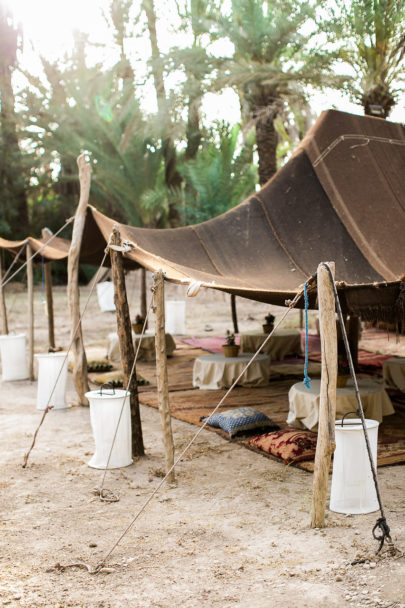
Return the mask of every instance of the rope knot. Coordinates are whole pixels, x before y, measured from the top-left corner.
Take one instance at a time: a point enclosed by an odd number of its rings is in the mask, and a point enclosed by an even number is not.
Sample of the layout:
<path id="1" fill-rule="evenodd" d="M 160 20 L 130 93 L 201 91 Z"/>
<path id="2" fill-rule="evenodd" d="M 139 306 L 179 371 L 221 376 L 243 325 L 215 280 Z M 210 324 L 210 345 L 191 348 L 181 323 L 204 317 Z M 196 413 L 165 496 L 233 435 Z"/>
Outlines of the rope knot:
<path id="1" fill-rule="evenodd" d="M 372 531 L 372 534 L 375 540 L 380 542 L 379 548 L 376 552 L 377 555 L 381 550 L 386 539 L 391 544 L 390 529 L 385 518 L 386 517 L 380 517 L 377 521 Z M 381 535 L 376 534 L 377 529 L 381 529 Z"/>

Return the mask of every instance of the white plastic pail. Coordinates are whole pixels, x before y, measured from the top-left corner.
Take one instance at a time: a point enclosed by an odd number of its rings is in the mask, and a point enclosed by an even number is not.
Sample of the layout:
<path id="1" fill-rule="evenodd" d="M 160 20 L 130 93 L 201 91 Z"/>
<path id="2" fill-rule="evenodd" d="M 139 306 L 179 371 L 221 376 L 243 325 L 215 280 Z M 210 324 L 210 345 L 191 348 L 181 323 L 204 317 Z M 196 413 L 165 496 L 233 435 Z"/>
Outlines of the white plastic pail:
<path id="1" fill-rule="evenodd" d="M 109 469 L 124 467 L 132 464 L 130 401 L 130 391 L 100 388 L 102 389 L 87 392 L 86 396 L 90 403 L 90 417 L 95 445 L 95 453 L 88 463 L 91 468 L 106 469 L 108 464 Z M 117 431 L 109 463 L 108 460 L 116 429 Z M 122 415 L 118 425 L 121 409 Z"/>
<path id="2" fill-rule="evenodd" d="M 113 283 L 109 281 L 105 281 L 97 284 L 97 291 L 98 301 L 101 311 L 104 312 L 114 311 L 116 310 L 114 302 L 114 287 Z"/>
<path id="3" fill-rule="evenodd" d="M 186 333 L 185 324 L 185 301 L 176 301 L 165 301 L 165 318 L 166 322 L 165 324 L 167 333 L 174 334 L 184 335 Z"/>
<path id="4" fill-rule="evenodd" d="M 362 425 L 360 419 L 345 419 L 343 427 L 341 420 L 335 422 L 336 449 L 334 455 L 330 503 L 330 509 L 336 512 L 348 514 L 361 514 L 368 513 L 378 510 L 379 506 L 370 464 Z M 366 426 L 368 433 L 372 456 L 375 464 L 377 460 L 378 421 L 366 419 Z"/>
<path id="5" fill-rule="evenodd" d="M 5 335 L 0 335 L 0 347 L 2 366 L 2 381 L 10 381 L 28 379 L 29 375 L 26 353 L 26 338 L 25 334 L 9 334 Z"/>
<path id="6" fill-rule="evenodd" d="M 37 409 L 44 410 L 49 404 L 55 409 L 62 409 L 70 407 L 66 402 L 67 364 L 67 352 L 58 352 L 56 353 L 36 354 L 35 357 L 38 361 L 38 375 L 37 398 Z"/>

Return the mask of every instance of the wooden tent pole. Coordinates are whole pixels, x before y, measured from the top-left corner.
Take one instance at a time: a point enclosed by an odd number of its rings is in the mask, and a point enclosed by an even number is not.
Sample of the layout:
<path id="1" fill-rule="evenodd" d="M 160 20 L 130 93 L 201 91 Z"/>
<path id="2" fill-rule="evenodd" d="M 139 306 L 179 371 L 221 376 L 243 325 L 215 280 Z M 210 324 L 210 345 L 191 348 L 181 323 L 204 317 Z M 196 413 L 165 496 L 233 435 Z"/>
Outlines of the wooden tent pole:
<path id="1" fill-rule="evenodd" d="M 141 267 L 141 275 L 140 298 L 140 314 L 143 319 L 145 319 L 147 314 L 147 300 L 146 277 L 146 271 L 145 267 Z M 147 325 L 144 327 L 147 328 Z"/>
<path id="2" fill-rule="evenodd" d="M 83 154 L 78 157 L 77 162 L 79 169 L 80 191 L 80 197 L 74 220 L 71 243 L 68 256 L 68 300 L 72 327 L 71 334 L 73 358 L 73 377 L 75 388 L 77 392 L 80 405 L 89 406 L 88 400 L 84 394 L 89 390 L 87 372 L 87 363 L 86 354 L 84 348 L 80 318 L 80 296 L 78 280 L 79 268 L 79 261 L 82 238 L 84 230 L 88 200 L 90 191 L 91 173 L 90 164 L 85 162 L 85 155 Z"/>
<path id="3" fill-rule="evenodd" d="M 174 463 L 174 445 L 171 424 L 171 418 L 169 402 L 167 362 L 166 351 L 165 326 L 164 287 L 164 276 L 162 270 L 153 274 L 154 284 L 154 311 L 156 316 L 155 323 L 155 339 L 158 400 L 162 426 L 165 451 L 165 464 L 167 473 Z M 174 469 L 168 478 L 170 482 L 174 482 L 175 478 Z"/>
<path id="4" fill-rule="evenodd" d="M 329 470 L 332 455 L 335 448 L 336 383 L 337 379 L 337 338 L 334 294 L 327 268 L 321 263 L 317 270 L 318 302 L 322 359 L 318 433 L 313 484 L 313 493 L 311 515 L 311 527 L 315 528 L 324 527 L 325 519 L 326 500 Z M 335 266 L 334 262 L 328 262 L 334 278 L 335 272 Z"/>
<path id="5" fill-rule="evenodd" d="M 28 341 L 28 356 L 29 378 L 32 382 L 34 379 L 34 283 L 32 255 L 32 249 L 28 242 L 26 248 L 27 270 L 27 281 L 28 303 L 28 316 L 29 320 Z"/>
<path id="6" fill-rule="evenodd" d="M 114 302 L 116 309 L 119 346 L 124 378 L 124 385 L 130 392 L 131 427 L 132 429 L 132 456 L 137 457 L 144 455 L 144 448 L 139 406 L 136 371 L 135 367 L 131 378 L 131 373 L 134 362 L 135 354 L 132 338 L 132 330 L 126 288 L 123 264 L 122 252 L 110 249 L 111 267 L 114 286 Z M 121 246 L 121 239 L 119 230 L 117 224 L 112 228 L 111 245 Z M 128 384 L 130 377 L 132 381 Z"/>
<path id="7" fill-rule="evenodd" d="M 352 358 L 355 370 L 359 369 L 358 368 L 358 354 L 359 340 L 360 320 L 358 316 L 354 315 L 350 315 L 348 325 L 348 339 Z"/>
<path id="8" fill-rule="evenodd" d="M 44 265 L 44 278 L 46 297 L 47 310 L 48 326 L 48 345 L 50 350 L 55 349 L 54 313 L 53 302 L 52 279 L 51 262 L 45 262 Z M 48 239 L 53 235 L 46 227 L 42 231 L 42 238 Z"/>
<path id="9" fill-rule="evenodd" d="M 236 303 L 236 296 L 233 294 L 231 294 L 231 310 L 234 333 L 239 333 L 237 316 Z"/>
<path id="10" fill-rule="evenodd" d="M 2 334 L 8 334 L 8 323 L 7 312 L 4 289 L 2 285 L 3 279 L 2 260 L 2 256 L 0 253 L 0 301 L 2 320 Z"/>

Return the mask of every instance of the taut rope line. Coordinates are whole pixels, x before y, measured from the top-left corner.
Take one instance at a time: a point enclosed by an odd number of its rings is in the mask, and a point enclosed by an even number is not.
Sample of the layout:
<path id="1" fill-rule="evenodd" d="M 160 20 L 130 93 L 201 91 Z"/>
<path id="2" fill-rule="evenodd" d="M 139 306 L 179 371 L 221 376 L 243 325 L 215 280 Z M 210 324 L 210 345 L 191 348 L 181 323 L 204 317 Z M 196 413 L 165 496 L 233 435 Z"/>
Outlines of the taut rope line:
<path id="1" fill-rule="evenodd" d="M 3 277 L 2 284 L 2 288 L 5 283 L 5 281 L 8 275 L 13 267 L 17 262 L 20 256 L 25 249 L 28 240 L 29 239 L 25 240 L 22 246 L 17 254 L 14 258 L 8 269 Z"/>
<path id="2" fill-rule="evenodd" d="M 104 253 L 103 258 L 99 267 L 96 274 L 96 280 L 93 281 L 91 288 L 83 309 L 82 313 L 80 314 L 78 322 L 72 334 L 71 341 L 67 350 L 66 355 L 66 360 L 68 356 L 76 336 L 76 334 L 80 326 L 85 313 L 91 296 L 94 290 L 99 275 L 102 267 L 106 258 L 108 254 L 108 244 Z M 36 439 L 39 429 L 43 422 L 45 418 L 47 413 L 52 409 L 49 405 L 59 379 L 63 369 L 63 365 L 59 372 L 54 385 L 51 393 L 49 397 L 48 402 L 36 431 L 35 431 L 32 443 L 28 451 L 24 456 L 22 468 L 26 468 L 30 454 L 35 444 Z"/>
<path id="3" fill-rule="evenodd" d="M 2 282 L 2 288 L 15 277 L 28 263 L 28 262 L 32 260 L 46 248 L 53 239 L 56 238 L 61 231 L 74 220 L 74 216 L 73 216 L 67 220 L 64 225 L 43 244 L 29 259 L 25 261 L 25 263 L 8 278 L 8 280 Z M 21 253 L 21 249 L 17 257 L 18 258 Z M 25 242 L 24 248 L 28 240 L 28 238 Z M 8 272 L 5 274 L 8 274 L 9 270 Z"/>
<path id="4" fill-rule="evenodd" d="M 235 387 L 245 372 L 256 358 L 259 354 L 262 348 L 270 339 L 275 331 L 298 301 L 302 294 L 300 291 L 289 304 L 289 306 L 284 314 L 254 354 L 222 398 L 194 435 L 162 479 L 155 488 L 149 497 L 139 509 L 131 521 L 111 548 L 106 554 L 103 559 L 92 572 L 94 573 L 100 572 L 115 549 L 121 541 L 131 529 L 137 520 L 146 508 L 170 475 L 173 470 L 182 459 L 191 446 L 203 430 L 207 425 L 210 419 L 216 412 L 223 403 L 230 393 Z"/>

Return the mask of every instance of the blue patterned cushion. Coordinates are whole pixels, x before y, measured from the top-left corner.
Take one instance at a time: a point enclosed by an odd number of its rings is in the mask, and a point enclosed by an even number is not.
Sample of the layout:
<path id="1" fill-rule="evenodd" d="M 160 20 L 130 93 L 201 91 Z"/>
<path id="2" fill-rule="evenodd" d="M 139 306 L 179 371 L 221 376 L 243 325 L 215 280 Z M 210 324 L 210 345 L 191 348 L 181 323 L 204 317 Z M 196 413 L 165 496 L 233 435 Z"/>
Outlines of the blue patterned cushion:
<path id="1" fill-rule="evenodd" d="M 201 418 L 201 422 L 208 420 L 208 425 L 218 428 L 218 427 L 229 433 L 231 437 L 237 433 L 244 432 L 260 428 L 267 428 L 269 431 L 269 427 L 275 430 L 279 428 L 268 416 L 250 407 L 243 407 L 214 414 L 209 419 L 206 417 Z"/>

